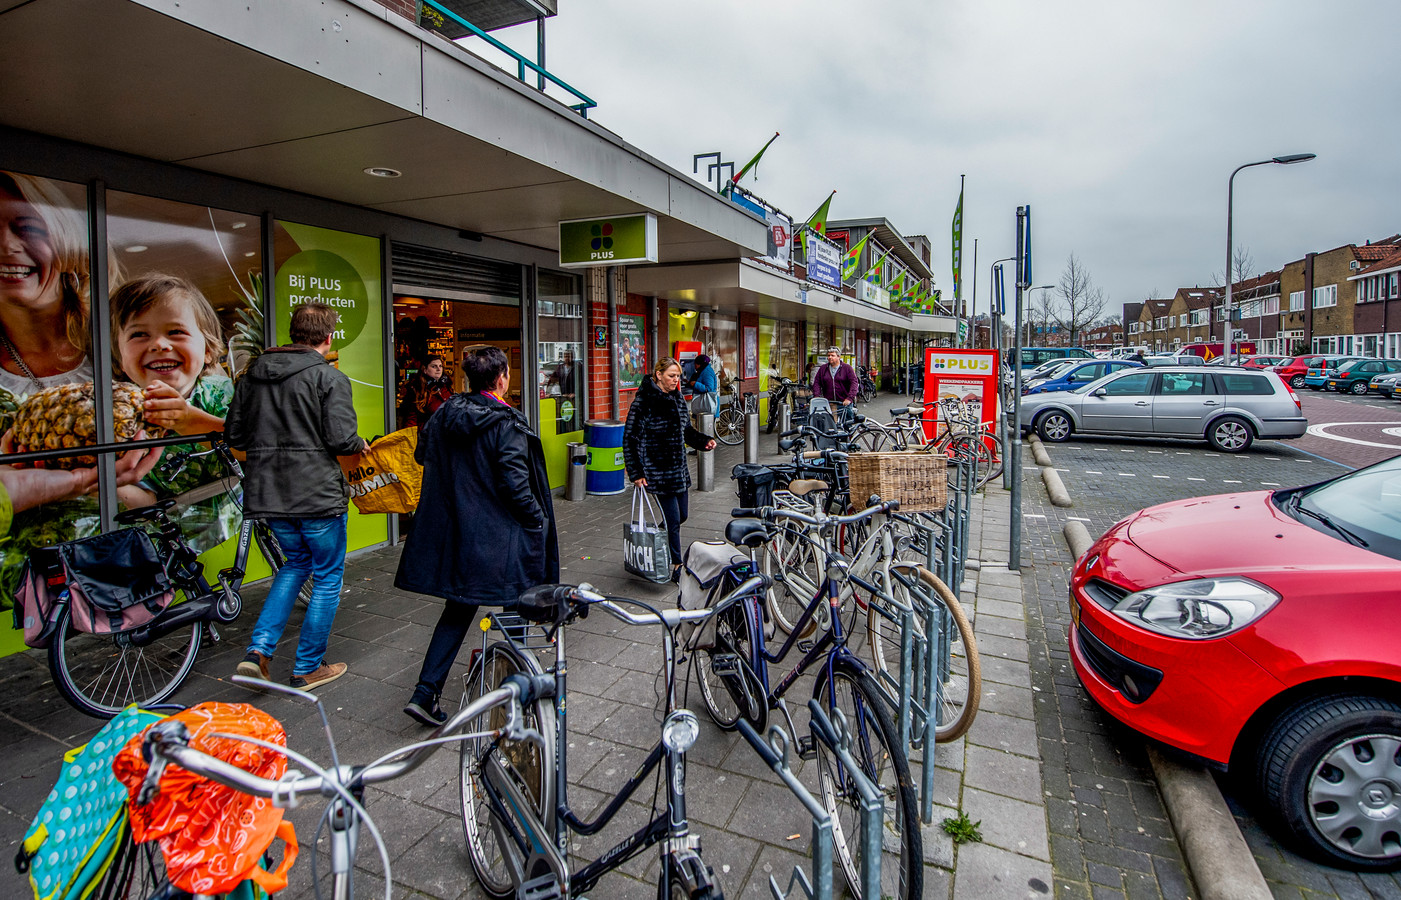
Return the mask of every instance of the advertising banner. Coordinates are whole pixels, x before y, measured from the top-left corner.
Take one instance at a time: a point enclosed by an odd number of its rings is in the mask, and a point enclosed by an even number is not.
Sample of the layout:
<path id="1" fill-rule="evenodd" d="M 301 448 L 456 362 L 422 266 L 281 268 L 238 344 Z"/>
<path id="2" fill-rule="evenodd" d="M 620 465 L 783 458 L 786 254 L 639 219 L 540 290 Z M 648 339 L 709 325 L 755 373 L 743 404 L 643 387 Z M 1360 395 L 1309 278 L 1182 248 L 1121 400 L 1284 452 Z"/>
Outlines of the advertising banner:
<path id="1" fill-rule="evenodd" d="M 769 232 L 768 239 L 768 254 L 763 258 L 766 262 L 786 270 L 791 269 L 792 220 L 788 216 L 773 210 L 768 210 L 766 215 Z"/>
<path id="2" fill-rule="evenodd" d="M 840 252 L 837 247 L 813 236 L 807 240 L 807 275 L 809 280 L 838 289 L 841 287 L 840 264 Z"/>
<path id="3" fill-rule="evenodd" d="M 647 373 L 647 366 L 645 332 L 645 317 L 641 315 L 621 314 L 618 317 L 618 387 L 620 391 L 637 389 Z"/>
<path id="4" fill-rule="evenodd" d="M 942 420 L 937 413 L 937 404 L 942 400 L 955 399 L 972 408 L 983 426 L 995 426 L 997 413 L 999 360 L 997 350 L 959 350 L 943 348 L 929 348 L 925 350 L 924 371 L 924 402 L 927 410 L 924 425 L 926 436 L 931 439 L 940 436 L 943 430 Z"/>
<path id="5" fill-rule="evenodd" d="M 630 264 L 658 261 L 657 219 L 653 213 L 644 213 L 604 218 L 561 221 L 559 225 L 560 266 L 568 268 L 601 265 Z"/>
<path id="6" fill-rule="evenodd" d="M 275 279 L 276 344 L 290 343 L 289 328 L 292 309 L 303 303 L 313 301 L 325 303 L 337 310 L 341 318 L 327 359 L 351 380 L 359 431 L 366 438 L 380 433 L 385 429 L 384 350 L 383 344 L 381 246 L 377 238 L 280 221 L 275 223 L 276 270 Z M 387 540 L 387 519 L 382 515 L 364 515 L 350 508 L 348 548 L 355 549 Z"/>

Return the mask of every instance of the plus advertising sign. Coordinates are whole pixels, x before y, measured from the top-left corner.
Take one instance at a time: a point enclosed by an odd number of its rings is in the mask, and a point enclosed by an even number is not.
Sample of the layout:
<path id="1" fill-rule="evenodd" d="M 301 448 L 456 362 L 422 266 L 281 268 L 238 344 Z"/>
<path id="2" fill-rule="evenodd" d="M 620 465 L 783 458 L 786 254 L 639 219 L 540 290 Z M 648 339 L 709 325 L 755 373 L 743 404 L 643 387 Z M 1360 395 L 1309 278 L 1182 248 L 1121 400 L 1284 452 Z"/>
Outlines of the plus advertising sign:
<path id="1" fill-rule="evenodd" d="M 924 385 L 924 402 L 929 412 L 924 418 L 926 437 L 933 439 L 942 429 L 941 421 L 935 412 L 935 405 L 941 400 L 954 398 L 972 407 L 982 425 L 993 426 L 997 420 L 999 357 L 997 350 L 960 350 L 941 348 L 930 348 L 925 350 Z"/>

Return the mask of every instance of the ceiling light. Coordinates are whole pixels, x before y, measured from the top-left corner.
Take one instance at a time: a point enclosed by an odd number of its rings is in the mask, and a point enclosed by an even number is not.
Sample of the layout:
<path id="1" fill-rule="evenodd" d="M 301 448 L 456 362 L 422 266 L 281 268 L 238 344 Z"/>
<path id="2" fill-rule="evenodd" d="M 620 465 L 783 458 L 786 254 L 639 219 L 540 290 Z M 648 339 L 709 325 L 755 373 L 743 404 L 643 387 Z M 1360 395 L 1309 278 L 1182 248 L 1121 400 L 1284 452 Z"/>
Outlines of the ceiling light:
<path id="1" fill-rule="evenodd" d="M 396 178 L 401 176 L 402 172 L 396 169 L 385 167 L 367 167 L 362 171 L 367 175 L 384 178 Z"/>
<path id="2" fill-rule="evenodd" d="M 138 253 L 145 252 L 149 248 L 145 245 L 136 244 L 138 245 L 131 245 L 125 248 L 127 253 Z"/>

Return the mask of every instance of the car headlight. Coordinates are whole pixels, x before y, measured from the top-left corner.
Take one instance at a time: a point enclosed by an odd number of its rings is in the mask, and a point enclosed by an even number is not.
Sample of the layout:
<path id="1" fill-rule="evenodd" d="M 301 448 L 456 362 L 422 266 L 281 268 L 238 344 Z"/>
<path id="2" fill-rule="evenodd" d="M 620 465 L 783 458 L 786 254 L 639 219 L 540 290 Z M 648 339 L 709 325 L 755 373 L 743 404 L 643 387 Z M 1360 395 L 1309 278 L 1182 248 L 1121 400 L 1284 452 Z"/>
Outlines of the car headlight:
<path id="1" fill-rule="evenodd" d="M 1168 636 L 1198 640 L 1219 638 L 1239 630 L 1264 615 L 1281 597 L 1266 587 L 1248 579 L 1229 577 L 1175 582 L 1135 592 L 1115 605 L 1112 612 L 1132 624 Z"/>
<path id="2" fill-rule="evenodd" d="M 689 750 L 695 743 L 699 734 L 699 726 L 697 717 L 687 709 L 679 709 L 672 712 L 664 723 L 662 731 L 662 742 L 670 751 L 683 753 Z"/>

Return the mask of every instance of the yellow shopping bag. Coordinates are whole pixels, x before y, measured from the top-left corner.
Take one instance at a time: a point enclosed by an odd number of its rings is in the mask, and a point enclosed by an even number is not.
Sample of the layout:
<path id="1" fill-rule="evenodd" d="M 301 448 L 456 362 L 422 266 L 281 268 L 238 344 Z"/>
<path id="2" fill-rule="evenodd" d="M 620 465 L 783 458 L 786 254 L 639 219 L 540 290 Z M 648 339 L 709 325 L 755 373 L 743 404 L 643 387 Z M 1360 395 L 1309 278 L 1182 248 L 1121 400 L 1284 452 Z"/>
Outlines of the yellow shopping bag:
<path id="1" fill-rule="evenodd" d="M 418 505 L 422 482 L 422 468 L 414 458 L 417 439 L 417 427 L 408 427 L 375 440 L 353 465 L 347 468 L 346 477 L 351 489 L 352 501 L 361 513 L 413 513 Z"/>

